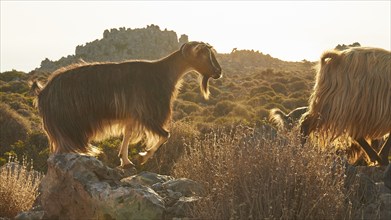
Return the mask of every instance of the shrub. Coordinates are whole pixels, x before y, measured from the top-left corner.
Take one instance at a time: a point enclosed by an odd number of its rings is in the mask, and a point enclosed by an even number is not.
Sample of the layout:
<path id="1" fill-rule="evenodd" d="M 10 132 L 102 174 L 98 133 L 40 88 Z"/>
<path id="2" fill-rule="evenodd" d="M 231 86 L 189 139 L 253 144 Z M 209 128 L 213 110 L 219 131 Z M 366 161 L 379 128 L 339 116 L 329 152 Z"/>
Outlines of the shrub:
<path id="1" fill-rule="evenodd" d="M 10 146 L 19 140 L 24 140 L 27 138 L 28 134 L 31 130 L 30 124 L 25 118 L 21 116 L 12 109 L 5 103 L 0 103 L 0 147 L 1 145 L 0 153 L 0 157 L 4 153 L 10 150 Z"/>
<path id="2" fill-rule="evenodd" d="M 27 77 L 26 73 L 14 70 L 10 71 L 8 71 L 1 73 L 0 74 L 0 80 L 3 81 L 8 82 L 16 80 L 26 79 Z"/>
<path id="3" fill-rule="evenodd" d="M 269 131 L 258 128 L 253 128 L 242 126 L 233 126 L 229 129 L 221 128 L 207 134 L 192 144 L 188 153 L 179 160 L 174 170 L 174 175 L 178 177 L 185 177 L 190 178 L 203 184 L 206 190 L 204 199 L 192 209 L 192 217 L 199 219 L 338 219 L 346 217 L 344 213 L 349 213 L 345 206 L 343 192 L 343 173 L 342 166 L 335 157 L 325 152 L 321 153 L 312 146 L 299 147 L 299 141 L 294 136 L 287 139 L 273 138 Z"/>
<path id="4" fill-rule="evenodd" d="M 187 114 L 188 115 L 189 115 L 194 112 L 198 112 L 201 111 L 201 107 L 195 103 L 194 102 L 186 101 L 180 101 L 178 100 L 175 104 L 175 109 L 181 110 Z"/>
<path id="5" fill-rule="evenodd" d="M 22 81 L 11 81 L 4 85 L 0 86 L 0 92 L 5 92 L 20 93 L 20 94 L 28 92 L 30 89 L 27 83 Z"/>
<path id="6" fill-rule="evenodd" d="M 158 151 L 154 155 L 151 159 L 149 159 L 142 169 L 157 173 L 162 174 L 168 175 L 172 173 L 172 170 L 177 162 L 184 154 L 188 145 L 193 143 L 196 137 L 199 136 L 199 132 L 191 125 L 187 123 L 181 122 L 176 122 L 171 125 L 170 133 L 171 135 L 167 143 L 160 147 Z"/>
<path id="7" fill-rule="evenodd" d="M 118 156 L 118 150 L 121 144 L 121 138 L 117 137 L 113 137 L 96 143 L 93 143 L 94 147 L 95 145 L 102 153 L 98 155 L 98 159 L 102 161 L 105 164 L 110 167 L 116 167 L 120 165 L 120 160 Z M 137 153 L 135 152 L 129 152 L 130 155 Z M 130 147 L 129 150 L 131 149 Z"/>
<path id="8" fill-rule="evenodd" d="M 278 94 L 282 94 L 286 95 L 287 94 L 287 90 L 284 84 L 277 82 L 272 84 L 271 85 L 271 86 L 277 95 Z"/>
<path id="9" fill-rule="evenodd" d="M 213 115 L 217 117 L 225 116 L 226 115 L 232 111 L 232 110 L 236 105 L 235 103 L 227 100 L 223 100 L 225 101 L 218 102 L 215 106 Z"/>
<path id="10" fill-rule="evenodd" d="M 0 168 L 0 211 L 1 215 L 0 217 L 13 218 L 20 212 L 29 210 L 32 207 L 33 203 L 38 195 L 38 187 L 43 176 L 37 172 L 32 170 L 32 164 L 28 164 L 24 159 L 21 166 L 17 159 L 11 158 L 8 163 Z"/>
<path id="11" fill-rule="evenodd" d="M 10 152 L 16 155 L 30 160 L 34 160 L 34 168 L 38 171 L 43 172 L 47 172 L 47 160 L 49 156 L 49 145 L 48 140 L 46 135 L 40 131 L 34 131 L 24 140 L 18 141 L 11 146 Z"/>
<path id="12" fill-rule="evenodd" d="M 263 94 L 267 92 L 273 91 L 273 89 L 272 88 L 268 86 L 262 85 L 262 86 L 255 88 L 251 89 L 250 92 L 250 96 L 255 96 L 261 94 Z"/>

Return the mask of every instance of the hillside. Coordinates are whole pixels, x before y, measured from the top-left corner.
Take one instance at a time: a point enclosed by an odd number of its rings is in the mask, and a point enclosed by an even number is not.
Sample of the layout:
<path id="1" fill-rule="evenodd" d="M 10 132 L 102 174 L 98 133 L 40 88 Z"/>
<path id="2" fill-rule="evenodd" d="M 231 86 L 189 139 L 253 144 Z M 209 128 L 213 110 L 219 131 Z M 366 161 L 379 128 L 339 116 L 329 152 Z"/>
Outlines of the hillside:
<path id="1" fill-rule="evenodd" d="M 152 24 L 144 28 L 133 29 L 129 28 L 124 28 L 105 30 L 103 33 L 103 38 L 88 42 L 84 45 L 78 45 L 75 49 L 75 55 L 69 55 L 56 61 L 52 61 L 48 59 L 43 60 L 40 67 L 36 69 L 36 71 L 47 72 L 51 72 L 59 68 L 76 62 L 81 59 L 87 62 L 114 61 L 114 62 L 127 60 L 130 59 L 158 59 L 176 50 L 184 43 L 188 42 L 188 35 L 183 35 L 178 39 L 177 35 L 174 31 L 162 30 L 157 26 Z"/>
<path id="2" fill-rule="evenodd" d="M 199 132 L 211 127 L 229 125 L 233 123 L 243 123 L 249 125 L 264 124 L 270 108 L 277 107 L 288 112 L 297 107 L 306 105 L 313 82 L 314 73 L 312 69 L 313 63 L 305 62 L 286 62 L 257 51 L 249 50 L 235 50 L 228 54 L 218 54 L 217 58 L 223 69 L 223 79 L 210 81 L 211 98 L 205 101 L 200 92 L 197 74 L 193 73 L 186 75 L 177 100 L 174 104 L 174 110 L 173 121 L 188 123 Z M 24 154 L 25 147 L 32 145 L 36 147 L 36 153 L 31 149 L 31 157 L 38 157 L 36 164 L 44 167 L 47 154 L 47 139 L 42 130 L 36 108 L 33 105 L 34 96 L 29 92 L 29 81 L 36 79 L 44 83 L 52 70 L 82 59 L 88 61 L 119 61 L 129 59 L 156 59 L 166 55 L 179 48 L 181 44 L 188 41 L 187 36 L 183 34 L 179 39 L 174 31 L 161 30 L 158 26 L 152 25 L 142 29 L 125 29 L 125 28 L 105 30 L 102 38 L 76 47 L 76 54 L 64 57 L 57 61 L 44 60 L 39 68 L 27 74 L 16 71 L 5 72 L 0 74 L 0 100 L 3 104 L 0 120 L 8 122 L 8 118 L 13 118 L 11 126 L 5 126 L 6 123 L 2 123 L 2 134 L 0 138 L 0 157 L 4 163 L 9 153 L 16 154 Z M 9 129 L 8 137 L 4 131 Z"/>
<path id="3" fill-rule="evenodd" d="M 228 218 L 233 219 L 272 219 L 276 218 L 297 219 L 389 219 L 390 192 L 377 177 L 383 174 L 383 168 L 364 171 L 346 164 L 345 154 L 336 154 L 333 146 L 325 150 L 315 143 L 301 146 L 297 133 L 289 132 L 279 136 L 267 121 L 268 111 L 275 106 L 287 112 L 306 104 L 314 83 L 314 62 L 287 62 L 258 51 L 248 50 L 234 50 L 230 53 L 216 55 L 223 70 L 223 78 L 216 80 L 210 80 L 210 100 L 205 100 L 200 92 L 198 75 L 193 72 L 185 76 L 181 90 L 175 103 L 170 139 L 148 162 L 137 170 L 193 179 L 204 186 L 206 193 L 201 202 L 193 203 L 190 208 L 186 206 L 191 218 L 204 219 Z M 158 26 L 152 25 L 139 29 L 118 29 L 105 30 L 102 38 L 76 47 L 75 54 L 66 56 L 56 61 L 44 60 L 39 68 L 29 73 L 14 70 L 0 73 L 0 167 L 7 162 L 19 162 L 11 156 L 23 157 L 22 161 L 32 161 L 33 169 L 46 173 L 49 153 L 48 142 L 41 125 L 41 121 L 34 103 L 35 95 L 30 92 L 30 81 L 38 80 L 44 83 L 55 69 L 77 62 L 81 59 L 87 61 L 119 61 L 131 59 L 158 59 L 178 49 L 189 38 L 183 34 L 179 39 L 174 31 L 161 30 Z M 0 192 L 5 199 L 0 204 L 0 220 L 3 216 L 13 218 L 17 212 L 29 210 L 37 195 L 38 180 L 27 178 L 23 175 L 9 175 L 5 165 L 2 173 L 0 168 Z M 97 158 L 107 166 L 114 167 L 119 165 L 117 148 L 121 143 L 120 137 L 114 137 L 109 139 L 91 143 L 103 151 Z M 138 143 L 130 153 L 133 157 L 142 147 Z M 29 204 L 22 206 L 17 202 L 26 203 L 26 195 L 30 195 Z M 338 45 L 340 49 L 351 46 Z M 23 171 L 27 168 L 23 162 Z M 88 174 L 88 182 L 92 178 Z"/>

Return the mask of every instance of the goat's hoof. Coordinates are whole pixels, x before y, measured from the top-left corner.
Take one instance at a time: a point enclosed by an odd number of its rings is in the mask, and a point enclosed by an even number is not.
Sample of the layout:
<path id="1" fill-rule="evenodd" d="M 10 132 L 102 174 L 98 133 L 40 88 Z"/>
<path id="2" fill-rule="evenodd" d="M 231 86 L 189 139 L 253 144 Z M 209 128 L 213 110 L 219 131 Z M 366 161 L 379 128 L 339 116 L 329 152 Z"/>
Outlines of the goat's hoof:
<path id="1" fill-rule="evenodd" d="M 137 174 L 137 170 L 134 164 L 133 163 L 122 165 L 121 165 L 115 168 L 117 169 L 122 177 L 123 178 L 124 178 Z"/>
<path id="2" fill-rule="evenodd" d="M 131 163 L 127 164 L 121 166 L 123 170 L 124 169 L 130 169 L 135 168 L 135 164 Z"/>
<path id="3" fill-rule="evenodd" d="M 138 155 L 133 158 L 133 160 L 132 160 L 136 167 L 137 168 L 139 168 L 146 163 L 147 160 L 145 156 L 141 156 L 143 155 L 147 155 L 145 154 L 139 153 Z"/>
<path id="4" fill-rule="evenodd" d="M 145 152 L 141 152 L 137 153 L 139 154 L 139 156 L 143 157 L 147 155 L 148 152 L 146 150 Z"/>

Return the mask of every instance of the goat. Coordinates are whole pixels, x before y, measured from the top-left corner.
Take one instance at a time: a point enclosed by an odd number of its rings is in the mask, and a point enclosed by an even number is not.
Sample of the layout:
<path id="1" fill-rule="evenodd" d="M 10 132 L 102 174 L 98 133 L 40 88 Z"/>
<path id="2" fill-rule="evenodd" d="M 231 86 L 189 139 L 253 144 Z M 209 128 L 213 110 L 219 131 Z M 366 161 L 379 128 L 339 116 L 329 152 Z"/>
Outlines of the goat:
<path id="1" fill-rule="evenodd" d="M 305 112 L 307 112 L 308 108 L 309 107 L 300 107 L 293 110 L 287 114 L 278 108 L 274 108 L 269 111 L 269 121 L 277 127 L 279 131 L 288 130 L 292 130 L 293 127 L 298 124 L 300 119 Z"/>
<path id="2" fill-rule="evenodd" d="M 128 156 L 128 143 L 136 143 L 145 138 L 146 152 L 140 153 L 139 163 L 144 164 L 154 153 L 157 149 L 167 141 L 170 135 L 167 127 L 171 118 L 172 106 L 181 84 L 183 75 L 194 70 L 202 76 L 200 87 L 205 99 L 209 98 L 209 91 L 208 82 L 210 78 L 217 79 L 222 77 L 222 70 L 216 59 L 214 50 L 211 45 L 201 42 L 190 42 L 182 45 L 180 49 L 161 59 L 154 61 L 136 61 L 75 64 L 55 71 L 44 87 L 35 82 L 33 86 L 37 95 L 37 104 L 39 113 L 43 120 L 43 127 L 48 136 L 52 153 L 75 153 L 94 154 L 94 148 L 88 143 L 93 140 L 100 140 L 108 136 L 124 134 L 118 155 L 120 158 L 122 167 L 133 165 Z"/>
<path id="3" fill-rule="evenodd" d="M 308 111 L 308 106 L 300 107 L 293 110 L 287 114 L 278 108 L 274 108 L 269 111 L 269 119 L 270 123 L 276 126 L 279 131 L 292 131 L 292 129 L 300 124 L 300 120 L 304 114 Z M 351 145 L 342 152 L 345 152 L 347 156 L 347 160 L 348 160 L 350 164 L 362 164 L 360 165 L 368 164 L 370 161 L 367 156 L 363 151 L 359 144 L 354 141 L 352 141 Z M 372 148 L 377 149 L 381 148 L 380 143 L 382 143 L 382 139 L 377 139 L 375 140 L 370 140 L 371 146 Z"/>
<path id="4" fill-rule="evenodd" d="M 342 51 L 333 50 L 324 52 L 320 60 L 317 72 L 315 85 L 309 101 L 309 110 L 303 117 L 301 121 L 301 132 L 303 137 L 302 142 L 304 144 L 308 135 L 313 132 L 317 131 L 324 137 L 331 140 L 335 139 L 344 134 L 346 134 L 358 142 L 372 162 L 377 162 L 381 165 L 385 165 L 389 163 L 388 156 L 391 146 L 391 139 L 389 136 L 378 154 L 367 142 L 366 139 L 372 140 L 381 138 L 391 132 L 391 52 L 380 48 L 364 47 L 355 47 Z"/>

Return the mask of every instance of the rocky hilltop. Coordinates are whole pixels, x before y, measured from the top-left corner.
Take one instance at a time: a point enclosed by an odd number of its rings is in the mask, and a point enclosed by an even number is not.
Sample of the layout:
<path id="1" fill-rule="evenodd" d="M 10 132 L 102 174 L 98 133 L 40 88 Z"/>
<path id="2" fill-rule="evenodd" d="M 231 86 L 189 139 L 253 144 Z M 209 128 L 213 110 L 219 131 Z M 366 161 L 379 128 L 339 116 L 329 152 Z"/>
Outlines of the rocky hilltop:
<path id="1" fill-rule="evenodd" d="M 51 72 L 61 67 L 77 62 L 81 59 L 88 62 L 112 61 L 115 62 L 131 59 L 147 59 L 151 60 L 160 58 L 176 50 L 184 43 L 188 42 L 188 35 L 181 35 L 179 39 L 178 38 L 176 32 L 167 30 L 160 30 L 160 27 L 152 24 L 147 26 L 146 28 L 138 28 L 134 29 L 128 28 L 124 28 L 105 30 L 102 39 L 97 39 L 84 45 L 78 45 L 75 51 L 75 55 L 69 55 L 56 61 L 52 61 L 47 58 L 41 62 L 41 66 L 35 70 L 45 72 Z"/>

